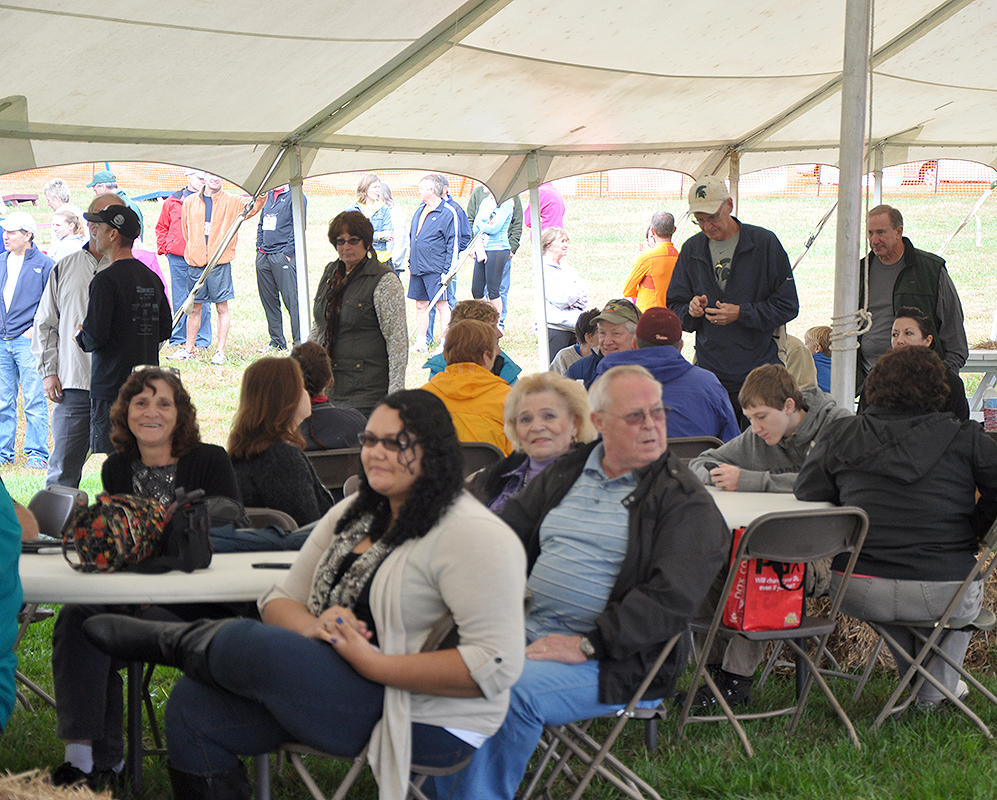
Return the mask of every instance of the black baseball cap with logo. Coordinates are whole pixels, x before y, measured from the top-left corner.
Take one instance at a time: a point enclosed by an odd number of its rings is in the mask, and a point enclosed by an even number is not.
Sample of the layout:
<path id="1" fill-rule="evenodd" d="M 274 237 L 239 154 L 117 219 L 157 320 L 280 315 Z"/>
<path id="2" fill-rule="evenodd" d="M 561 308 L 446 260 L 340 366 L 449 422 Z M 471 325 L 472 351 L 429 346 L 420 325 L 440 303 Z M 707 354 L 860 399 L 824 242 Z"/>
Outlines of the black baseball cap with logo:
<path id="1" fill-rule="evenodd" d="M 124 205 L 110 205 L 97 212 L 84 212 L 84 218 L 88 221 L 105 223 L 119 231 L 127 239 L 136 239 L 140 234 L 141 226 L 136 212 Z"/>

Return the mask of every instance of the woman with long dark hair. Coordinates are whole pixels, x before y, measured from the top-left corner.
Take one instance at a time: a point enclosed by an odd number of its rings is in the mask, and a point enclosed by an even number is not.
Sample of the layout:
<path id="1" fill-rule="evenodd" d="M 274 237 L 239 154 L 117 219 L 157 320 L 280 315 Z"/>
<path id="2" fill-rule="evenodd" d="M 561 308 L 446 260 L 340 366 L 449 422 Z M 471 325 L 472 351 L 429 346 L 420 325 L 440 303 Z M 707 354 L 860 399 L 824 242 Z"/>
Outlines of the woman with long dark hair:
<path id="1" fill-rule="evenodd" d="M 248 620 L 160 625 L 107 615 L 90 621 L 85 631 L 98 646 L 117 657 L 180 666 L 187 675 L 175 687 L 167 707 L 169 766 L 175 798 L 250 798 L 250 786 L 238 755 L 261 755 L 290 740 L 341 756 L 356 756 L 370 740 L 369 756 L 383 799 L 404 797 L 411 760 L 443 766 L 459 762 L 497 730 L 506 713 L 510 689 L 523 667 L 525 554 L 511 529 L 462 490 L 462 455 L 453 425 L 443 403 L 426 391 L 395 392 L 375 408 L 361 437 L 363 470 L 358 492 L 333 508 L 317 525 L 285 580 L 259 600 L 265 625 Z M 447 611 L 454 617 L 457 647 L 424 653 L 419 650 L 431 627 Z"/>
<path id="2" fill-rule="evenodd" d="M 304 452 L 305 441 L 298 428 L 311 412 L 311 400 L 305 389 L 301 368 L 295 359 L 284 357 L 269 357 L 257 360 L 247 368 L 243 375 L 239 406 L 229 435 L 228 448 L 245 506 L 275 509 L 289 514 L 301 526 L 313 522 L 329 510 L 334 499 L 322 484 Z"/>
<path id="3" fill-rule="evenodd" d="M 331 399 L 334 404 L 358 409 L 366 416 L 389 393 L 403 388 L 408 356 L 408 339 L 403 287 L 392 268 L 379 261 L 373 248 L 374 230 L 370 220 L 358 211 L 347 211 L 339 214 L 329 224 L 328 239 L 337 250 L 339 258 L 327 265 L 316 289 L 314 305 L 314 325 L 309 338 L 321 344 L 329 354 L 335 379 Z"/>

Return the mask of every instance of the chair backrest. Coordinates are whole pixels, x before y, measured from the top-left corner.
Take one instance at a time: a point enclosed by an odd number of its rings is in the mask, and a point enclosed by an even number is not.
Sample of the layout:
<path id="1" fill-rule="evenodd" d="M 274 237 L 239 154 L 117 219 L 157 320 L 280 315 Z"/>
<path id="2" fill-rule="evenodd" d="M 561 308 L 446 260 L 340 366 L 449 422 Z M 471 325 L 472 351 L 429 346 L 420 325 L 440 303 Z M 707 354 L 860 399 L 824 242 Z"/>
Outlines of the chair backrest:
<path id="1" fill-rule="evenodd" d="M 261 528 L 272 525 L 287 531 L 295 531 L 299 527 L 295 519 L 290 515 L 280 510 L 262 507 L 248 507 L 243 510 L 252 528 Z"/>
<path id="2" fill-rule="evenodd" d="M 77 505 L 77 494 L 54 489 L 50 487 L 42 490 L 35 494 L 29 503 L 28 508 L 34 515 L 39 525 L 39 529 L 42 534 L 61 539 L 63 533 Z"/>
<path id="3" fill-rule="evenodd" d="M 723 445 L 723 441 L 717 437 L 709 436 L 693 436 L 689 437 L 669 437 L 667 441 L 669 451 L 685 462 L 700 455 L 704 450 L 715 448 Z"/>
<path id="4" fill-rule="evenodd" d="M 89 504 L 89 497 L 86 491 L 78 488 L 63 486 L 56 484 L 51 484 L 45 488 L 50 491 L 72 495 L 76 500 L 77 504 L 85 506 Z"/>
<path id="5" fill-rule="evenodd" d="M 505 456 L 502 450 L 489 442 L 461 442 L 461 446 L 464 460 L 464 475 L 465 479 L 478 470 Z"/>
<path id="6" fill-rule="evenodd" d="M 343 486 L 343 494 L 345 498 L 355 493 L 359 490 L 360 482 L 360 475 L 351 475 L 346 481 Z"/>
<path id="7" fill-rule="evenodd" d="M 341 490 L 348 478 L 359 473 L 361 469 L 360 454 L 360 447 L 321 451 L 304 451 L 325 488 Z"/>
<path id="8" fill-rule="evenodd" d="M 860 550 L 868 528 L 868 517 L 860 507 L 836 507 L 825 509 L 813 509 L 768 513 L 757 518 L 747 527 L 738 547 L 737 557 L 787 562 L 810 562 L 828 558 L 843 552 L 856 553 Z"/>

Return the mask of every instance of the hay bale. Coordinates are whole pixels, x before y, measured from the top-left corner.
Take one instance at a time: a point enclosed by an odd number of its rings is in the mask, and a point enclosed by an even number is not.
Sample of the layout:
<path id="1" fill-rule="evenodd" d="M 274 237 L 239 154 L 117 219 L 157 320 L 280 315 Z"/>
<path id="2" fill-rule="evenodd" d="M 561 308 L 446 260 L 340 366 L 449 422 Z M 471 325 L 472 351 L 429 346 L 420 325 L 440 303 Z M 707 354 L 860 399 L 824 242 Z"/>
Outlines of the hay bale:
<path id="1" fill-rule="evenodd" d="M 18 774 L 10 774 L 0 777 L 0 797 L 4 800 L 113 800 L 112 795 L 106 791 L 96 794 L 85 786 L 75 787 L 56 787 L 51 784 L 48 769 L 40 771 L 36 770 Z"/>

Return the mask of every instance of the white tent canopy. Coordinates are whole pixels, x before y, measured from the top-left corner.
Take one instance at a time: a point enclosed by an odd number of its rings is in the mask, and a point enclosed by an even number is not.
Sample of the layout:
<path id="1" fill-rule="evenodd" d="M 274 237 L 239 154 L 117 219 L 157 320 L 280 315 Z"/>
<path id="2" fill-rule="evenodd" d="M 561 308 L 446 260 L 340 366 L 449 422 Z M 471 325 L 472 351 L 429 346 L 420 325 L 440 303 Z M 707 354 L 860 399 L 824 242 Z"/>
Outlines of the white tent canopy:
<path id="1" fill-rule="evenodd" d="M 838 163 L 844 0 L 818 0 L 794 5 L 774 0 L 588 3 L 583 0 L 440 0 L 431 4 L 384 0 L 352 5 L 304 0 L 280 8 L 262 0 L 244 0 L 238 4 L 72 0 L 10 0 L 0 12 L 5 70 L 0 100 L 0 172 L 86 161 L 155 161 L 199 166 L 256 191 L 284 145 L 299 149 L 302 176 L 377 168 L 434 169 L 476 177 L 501 195 L 527 188 L 526 155 L 534 151 L 540 180 L 621 167 L 659 167 L 691 173 L 726 172 L 724 161 L 737 152 L 742 172 L 790 162 Z M 881 0 L 874 6 L 872 141 L 883 146 L 884 165 L 945 156 L 997 165 L 997 75 L 989 45 L 997 36 L 997 7 L 983 0 Z M 285 158 L 266 183 L 273 187 L 296 177 Z"/>

